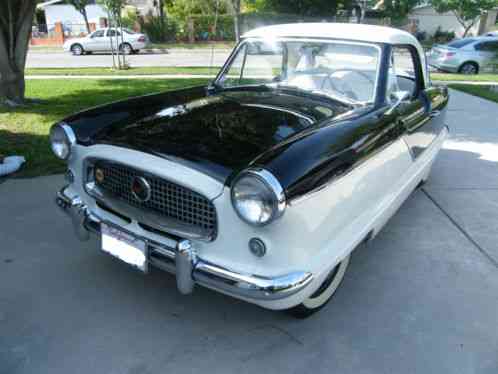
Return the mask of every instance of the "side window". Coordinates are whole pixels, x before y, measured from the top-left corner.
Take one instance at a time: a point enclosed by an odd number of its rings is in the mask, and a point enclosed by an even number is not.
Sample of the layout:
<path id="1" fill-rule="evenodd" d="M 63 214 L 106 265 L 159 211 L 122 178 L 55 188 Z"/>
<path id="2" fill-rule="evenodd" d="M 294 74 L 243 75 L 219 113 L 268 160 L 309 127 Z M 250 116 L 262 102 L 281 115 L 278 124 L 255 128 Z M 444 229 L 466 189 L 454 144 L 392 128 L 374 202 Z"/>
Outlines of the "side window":
<path id="1" fill-rule="evenodd" d="M 110 37 L 120 36 L 120 32 L 116 30 L 113 29 L 109 29 L 107 32 L 107 36 Z"/>
<path id="2" fill-rule="evenodd" d="M 99 37 L 103 37 L 104 35 L 104 30 L 99 30 L 95 32 L 94 32 L 91 37 L 94 38 Z"/>
<path id="3" fill-rule="evenodd" d="M 222 83 L 224 87 L 228 87 L 242 85 L 270 83 L 280 76 L 282 72 L 282 68 L 283 52 L 281 47 L 269 46 L 259 42 L 247 42 L 239 50 L 227 73 L 222 77 Z"/>
<path id="4" fill-rule="evenodd" d="M 395 92 L 400 91 L 405 91 L 409 92 L 412 98 L 417 97 L 422 86 L 422 78 L 420 68 L 420 61 L 416 51 L 410 47 L 406 46 L 395 46 L 392 50 L 388 75 L 387 90 L 387 99 L 390 100 Z"/>

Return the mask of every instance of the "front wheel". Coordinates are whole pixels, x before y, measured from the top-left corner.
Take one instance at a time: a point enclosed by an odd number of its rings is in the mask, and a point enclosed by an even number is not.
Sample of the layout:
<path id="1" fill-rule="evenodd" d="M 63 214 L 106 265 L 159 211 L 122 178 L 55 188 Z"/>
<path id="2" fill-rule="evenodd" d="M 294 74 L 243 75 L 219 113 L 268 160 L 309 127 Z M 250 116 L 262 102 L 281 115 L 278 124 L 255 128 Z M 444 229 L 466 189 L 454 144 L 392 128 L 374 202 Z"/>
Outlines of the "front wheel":
<path id="1" fill-rule="evenodd" d="M 79 44 L 75 44 L 71 46 L 71 51 L 73 55 L 79 56 L 83 54 L 84 52 L 84 51 L 83 47 Z"/>
<path id="2" fill-rule="evenodd" d="M 295 307 L 288 309 L 287 312 L 297 318 L 307 318 L 321 309 L 329 302 L 343 280 L 346 270 L 349 264 L 351 254 L 350 254 L 332 269 L 332 270 L 314 294 Z"/>

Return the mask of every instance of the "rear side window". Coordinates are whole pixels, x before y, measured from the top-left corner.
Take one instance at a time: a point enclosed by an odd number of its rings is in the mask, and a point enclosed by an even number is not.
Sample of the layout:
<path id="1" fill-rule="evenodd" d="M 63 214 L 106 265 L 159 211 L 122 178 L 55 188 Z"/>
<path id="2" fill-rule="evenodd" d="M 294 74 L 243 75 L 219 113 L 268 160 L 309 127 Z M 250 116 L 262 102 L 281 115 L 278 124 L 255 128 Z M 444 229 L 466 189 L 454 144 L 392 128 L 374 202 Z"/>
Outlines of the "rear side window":
<path id="1" fill-rule="evenodd" d="M 476 45 L 475 44 L 475 49 L 479 51 L 490 52 L 498 52 L 498 42 L 492 41 L 488 41 L 490 42 L 482 42 Z"/>
<path id="2" fill-rule="evenodd" d="M 107 33 L 107 36 L 110 37 L 118 35 L 119 37 L 120 33 L 118 31 L 111 29 L 109 29 Z"/>
<path id="3" fill-rule="evenodd" d="M 461 48 L 474 42 L 476 40 L 472 38 L 465 38 L 467 39 L 462 39 L 453 41 L 449 43 L 448 44 L 449 47 L 457 48 Z"/>

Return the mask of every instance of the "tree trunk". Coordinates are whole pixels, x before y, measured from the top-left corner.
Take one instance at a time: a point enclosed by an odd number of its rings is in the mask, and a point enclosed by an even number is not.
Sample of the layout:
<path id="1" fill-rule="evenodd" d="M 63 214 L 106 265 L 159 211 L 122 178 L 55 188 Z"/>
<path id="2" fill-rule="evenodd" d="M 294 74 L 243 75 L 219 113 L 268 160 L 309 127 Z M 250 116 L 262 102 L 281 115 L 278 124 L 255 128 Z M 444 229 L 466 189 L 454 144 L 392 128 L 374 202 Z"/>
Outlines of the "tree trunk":
<path id="1" fill-rule="evenodd" d="M 239 20 L 240 12 L 240 6 L 241 0 L 232 0 L 231 2 L 233 14 L 235 39 L 238 42 L 240 38 L 240 22 L 239 24 L 240 18 Z"/>
<path id="2" fill-rule="evenodd" d="M 36 0 L 5 0 L 0 2 L 0 99 L 5 99 L 17 103 L 22 103 L 25 98 L 25 87 L 24 72 L 29 41 L 31 33 L 31 28 L 35 12 Z"/>
<path id="3" fill-rule="evenodd" d="M 90 35 L 91 31 L 89 23 L 87 14 L 86 9 L 84 6 L 81 12 L 82 16 L 83 16 L 87 31 L 88 35 L 89 33 Z"/>

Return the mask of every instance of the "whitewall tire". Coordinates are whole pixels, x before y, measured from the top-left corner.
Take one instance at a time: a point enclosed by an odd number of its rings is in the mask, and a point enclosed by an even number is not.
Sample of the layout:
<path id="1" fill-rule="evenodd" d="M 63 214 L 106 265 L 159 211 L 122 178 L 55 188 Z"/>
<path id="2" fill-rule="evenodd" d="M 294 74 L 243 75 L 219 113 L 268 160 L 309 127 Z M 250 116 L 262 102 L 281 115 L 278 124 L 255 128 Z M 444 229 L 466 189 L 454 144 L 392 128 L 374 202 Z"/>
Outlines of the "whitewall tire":
<path id="1" fill-rule="evenodd" d="M 313 314 L 318 311 L 328 303 L 342 282 L 347 268 L 349 264 L 351 253 L 337 265 L 333 269 L 326 278 L 322 284 L 311 296 L 295 307 L 286 310 L 292 315 L 298 318 L 305 318 Z"/>

